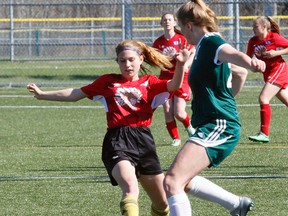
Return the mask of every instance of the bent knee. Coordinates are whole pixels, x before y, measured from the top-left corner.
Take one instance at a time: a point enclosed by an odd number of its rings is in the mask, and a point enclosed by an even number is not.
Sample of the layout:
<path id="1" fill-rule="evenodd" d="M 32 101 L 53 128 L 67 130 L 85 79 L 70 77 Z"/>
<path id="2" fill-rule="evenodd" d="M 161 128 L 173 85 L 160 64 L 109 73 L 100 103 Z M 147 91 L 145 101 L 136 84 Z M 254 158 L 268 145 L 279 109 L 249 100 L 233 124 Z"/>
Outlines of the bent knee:
<path id="1" fill-rule="evenodd" d="M 183 188 L 181 188 L 181 184 L 179 184 L 179 183 L 175 177 L 176 176 L 174 176 L 170 174 L 166 174 L 166 176 L 165 176 L 163 184 L 164 184 L 164 189 L 166 193 L 166 194 L 168 197 L 171 196 L 171 195 L 183 190 Z"/>
<path id="2" fill-rule="evenodd" d="M 184 112 L 180 110 L 179 110 L 174 113 L 174 117 L 179 121 L 184 121 L 187 116 L 187 114 L 184 110 Z"/>
<path id="3" fill-rule="evenodd" d="M 166 188 L 168 191 L 171 186 L 172 184 L 173 186 L 172 182 L 173 184 L 173 179 L 171 175 L 170 174 L 166 174 L 165 179 L 164 177 L 163 183 L 165 191 L 166 191 Z"/>
<path id="4" fill-rule="evenodd" d="M 270 103 L 270 99 L 269 99 L 262 95 L 259 95 L 258 102 L 259 100 L 259 104 L 269 104 Z"/>

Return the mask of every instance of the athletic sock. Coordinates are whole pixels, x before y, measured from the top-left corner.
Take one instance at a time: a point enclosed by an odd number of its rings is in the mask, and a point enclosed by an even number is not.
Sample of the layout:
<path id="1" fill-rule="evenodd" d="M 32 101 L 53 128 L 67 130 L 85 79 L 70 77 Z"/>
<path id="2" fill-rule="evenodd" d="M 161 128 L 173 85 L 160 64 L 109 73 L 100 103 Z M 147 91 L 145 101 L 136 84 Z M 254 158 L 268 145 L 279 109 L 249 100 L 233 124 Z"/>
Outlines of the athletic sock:
<path id="1" fill-rule="evenodd" d="M 152 205 L 151 208 L 151 216 L 169 216 L 170 210 L 169 212 L 169 207 L 168 205 L 165 209 L 161 210 L 155 209 Z"/>
<path id="2" fill-rule="evenodd" d="M 183 215 L 188 216 L 192 216 L 192 211 L 191 207 L 190 202 L 186 194 L 186 193 L 183 192 L 172 196 L 168 198 L 168 201 L 170 209 L 170 216 Z"/>
<path id="3" fill-rule="evenodd" d="M 138 216 L 139 214 L 139 210 L 137 197 L 135 196 L 127 195 L 121 200 L 120 204 L 121 214 L 125 216 Z"/>
<path id="4" fill-rule="evenodd" d="M 267 136 L 269 136 L 270 124 L 272 113 L 272 108 L 271 110 L 270 104 L 261 104 L 260 106 L 260 110 L 261 126 L 261 132 L 265 134 Z"/>
<path id="5" fill-rule="evenodd" d="M 168 122 L 166 122 L 166 127 L 172 139 L 180 139 L 180 137 L 176 122 L 175 119 L 174 121 Z"/>
<path id="6" fill-rule="evenodd" d="M 186 118 L 185 119 L 181 121 L 185 128 L 188 128 L 191 124 L 189 115 L 187 114 Z"/>
<path id="7" fill-rule="evenodd" d="M 205 178 L 200 176 L 195 176 L 192 180 L 192 188 L 188 193 L 199 198 L 219 204 L 230 211 L 234 210 L 235 208 L 239 206 L 239 196 L 233 194 L 225 190 L 224 189 Z"/>

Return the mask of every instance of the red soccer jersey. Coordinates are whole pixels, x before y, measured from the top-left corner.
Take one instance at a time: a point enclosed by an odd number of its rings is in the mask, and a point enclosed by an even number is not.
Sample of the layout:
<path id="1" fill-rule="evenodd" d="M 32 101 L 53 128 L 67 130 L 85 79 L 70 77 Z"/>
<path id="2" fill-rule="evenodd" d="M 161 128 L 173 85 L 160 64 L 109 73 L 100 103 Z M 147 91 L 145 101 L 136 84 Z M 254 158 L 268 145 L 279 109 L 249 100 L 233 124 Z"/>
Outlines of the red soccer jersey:
<path id="1" fill-rule="evenodd" d="M 175 33 L 175 35 L 170 39 L 166 39 L 163 35 L 156 39 L 153 44 L 153 47 L 161 51 L 165 55 L 172 52 L 175 53 L 179 51 L 179 48 L 184 45 L 185 41 L 187 41 L 185 37 L 181 34 Z M 175 69 L 176 64 L 176 60 L 173 60 L 172 63 L 174 66 L 174 67 L 167 71 L 161 71 L 160 78 L 163 79 L 172 79 Z M 193 47 L 193 45 L 189 45 L 188 49 L 192 49 Z"/>
<path id="2" fill-rule="evenodd" d="M 273 32 L 269 32 L 267 36 L 262 40 L 261 40 L 256 36 L 252 37 L 249 41 L 247 49 L 247 54 L 251 57 L 255 54 L 257 58 L 261 59 L 262 60 L 266 63 L 266 69 L 264 73 L 264 77 L 275 73 L 281 66 L 285 62 L 281 56 L 279 56 L 272 58 L 263 58 L 263 57 L 262 53 L 266 51 L 282 49 L 283 48 L 287 48 L 288 46 L 288 40 L 283 37 L 277 33 Z"/>
<path id="3" fill-rule="evenodd" d="M 167 89 L 167 81 L 161 80 L 155 75 L 146 75 L 140 78 L 139 80 L 130 82 L 123 78 L 121 74 L 108 74 L 100 77 L 90 84 L 81 88 L 84 93 L 88 95 L 88 98 L 95 101 L 98 100 L 104 104 L 106 111 L 107 122 L 108 128 L 127 126 L 138 126 L 147 127 L 151 124 L 153 112 L 159 105 L 164 103 L 168 99 L 170 94 Z"/>

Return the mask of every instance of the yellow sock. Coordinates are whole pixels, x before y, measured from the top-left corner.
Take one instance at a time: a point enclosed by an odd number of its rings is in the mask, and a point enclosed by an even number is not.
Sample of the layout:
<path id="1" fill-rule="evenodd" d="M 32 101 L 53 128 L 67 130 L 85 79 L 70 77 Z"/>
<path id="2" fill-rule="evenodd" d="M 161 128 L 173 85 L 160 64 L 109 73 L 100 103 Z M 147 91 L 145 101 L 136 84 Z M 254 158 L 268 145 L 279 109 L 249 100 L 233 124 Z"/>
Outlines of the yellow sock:
<path id="1" fill-rule="evenodd" d="M 157 210 L 151 206 L 151 216 L 169 216 L 170 214 L 169 206 L 168 206 L 163 210 Z"/>
<path id="2" fill-rule="evenodd" d="M 137 197 L 135 196 L 127 195 L 129 196 L 125 196 L 120 203 L 121 214 L 125 216 L 138 216 L 139 214 L 139 210 Z"/>

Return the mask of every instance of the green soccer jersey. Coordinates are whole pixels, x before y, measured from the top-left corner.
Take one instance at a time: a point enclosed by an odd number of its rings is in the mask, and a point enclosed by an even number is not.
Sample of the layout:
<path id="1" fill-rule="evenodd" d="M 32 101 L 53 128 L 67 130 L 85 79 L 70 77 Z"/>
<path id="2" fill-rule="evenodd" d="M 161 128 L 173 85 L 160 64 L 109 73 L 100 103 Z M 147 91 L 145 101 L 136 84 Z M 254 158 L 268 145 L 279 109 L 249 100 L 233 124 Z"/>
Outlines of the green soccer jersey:
<path id="1" fill-rule="evenodd" d="M 202 38 L 196 47 L 196 51 L 193 63 L 189 75 L 189 83 L 193 93 L 192 108 L 193 114 L 191 120 L 193 127 L 198 127 L 206 123 L 219 119 L 223 119 L 240 125 L 236 104 L 232 92 L 232 75 L 228 63 L 223 63 L 218 61 L 218 54 L 223 46 L 228 45 L 221 37 L 218 33 L 207 33 Z"/>

